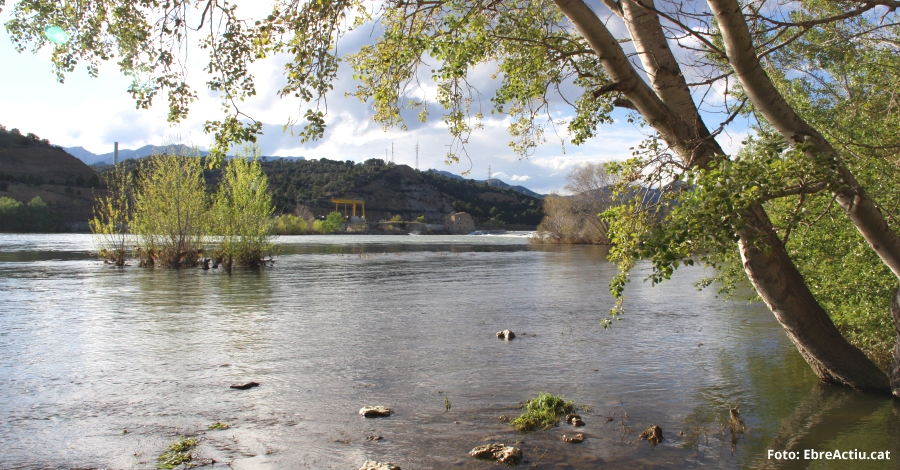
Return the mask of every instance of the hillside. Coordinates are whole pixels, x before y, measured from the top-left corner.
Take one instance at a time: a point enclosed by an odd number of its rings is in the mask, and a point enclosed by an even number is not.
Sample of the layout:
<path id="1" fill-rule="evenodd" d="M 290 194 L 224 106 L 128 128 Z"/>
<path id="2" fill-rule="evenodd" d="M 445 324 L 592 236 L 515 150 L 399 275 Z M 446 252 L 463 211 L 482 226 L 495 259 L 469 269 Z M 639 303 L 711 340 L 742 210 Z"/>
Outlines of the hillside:
<path id="1" fill-rule="evenodd" d="M 424 215 L 429 222 L 441 222 L 445 214 L 456 211 L 463 211 L 471 213 L 478 224 L 484 226 L 506 225 L 518 228 L 532 228 L 538 224 L 543 216 L 540 200 L 508 189 L 493 187 L 470 180 L 459 180 L 431 172 L 416 171 L 405 165 L 395 165 L 376 158 L 362 163 L 322 159 L 305 161 L 280 160 L 263 162 L 263 167 L 268 176 L 276 207 L 289 214 L 299 206 L 307 206 L 315 215 L 323 215 L 335 208 L 330 197 L 365 199 L 367 220 L 371 222 L 390 218 L 397 215 L 409 221 Z"/>
<path id="2" fill-rule="evenodd" d="M 47 224 L 44 229 L 54 231 L 72 229 L 86 230 L 86 222 L 92 216 L 93 195 L 94 189 L 101 186 L 98 174 L 92 169 L 81 161 L 57 147 L 31 133 L 23 135 L 16 129 L 7 130 L 0 125 L 0 197 L 7 197 L 26 204 L 36 197 L 40 197 L 47 207 L 52 223 Z"/>

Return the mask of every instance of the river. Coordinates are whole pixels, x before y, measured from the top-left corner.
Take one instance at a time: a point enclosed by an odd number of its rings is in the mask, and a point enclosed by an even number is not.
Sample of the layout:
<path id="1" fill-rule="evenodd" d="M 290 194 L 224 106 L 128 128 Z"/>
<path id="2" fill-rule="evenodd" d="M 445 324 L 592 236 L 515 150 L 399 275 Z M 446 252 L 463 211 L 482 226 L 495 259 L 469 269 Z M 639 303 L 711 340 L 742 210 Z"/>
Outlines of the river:
<path id="1" fill-rule="evenodd" d="M 608 330 L 599 325 L 614 303 L 606 286 L 616 270 L 602 246 L 530 246 L 521 236 L 326 236 L 280 237 L 274 266 L 258 270 L 116 268 L 94 260 L 90 235 L 0 235 L 0 468 L 156 468 L 158 456 L 181 434 L 198 437 L 194 459 L 215 459 L 214 468 L 357 468 L 367 459 L 393 462 L 403 469 L 491 469 L 494 464 L 467 456 L 472 447 L 491 442 L 514 443 L 524 451 L 524 468 L 900 468 L 900 401 L 819 384 L 764 304 L 720 300 L 713 289 L 698 291 L 692 284 L 709 273 L 700 268 L 680 269 L 671 281 L 655 286 L 641 280 L 649 267 L 640 264 L 626 290 L 626 314 Z M 526 434 L 514 432 L 502 418 L 518 416 L 518 404 L 542 391 L 559 394 L 584 406 L 584 428 L 558 427 Z M 890 461 L 768 460 L 768 450 L 891 451 Z M 356 413 L 363 405 L 386 405 L 396 411 L 390 418 L 364 419 Z M 732 436 L 726 425 L 730 408 L 738 406 L 748 431 Z M 651 423 L 660 426 L 666 439 L 655 447 L 637 437 Z M 495 332 L 509 328 L 519 336 L 510 342 L 496 339 Z M 249 390 L 232 390 L 229 385 L 250 380 L 262 384 Z M 582 445 L 562 442 L 561 435 L 585 434 Z M 214 422 L 228 423 L 229 430 L 206 430 Z"/>

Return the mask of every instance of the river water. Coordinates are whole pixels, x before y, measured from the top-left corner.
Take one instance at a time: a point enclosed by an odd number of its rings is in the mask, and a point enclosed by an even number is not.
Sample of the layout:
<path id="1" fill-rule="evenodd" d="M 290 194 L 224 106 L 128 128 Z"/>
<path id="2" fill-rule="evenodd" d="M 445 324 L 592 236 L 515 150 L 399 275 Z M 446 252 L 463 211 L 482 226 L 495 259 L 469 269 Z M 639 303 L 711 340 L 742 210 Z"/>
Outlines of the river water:
<path id="1" fill-rule="evenodd" d="M 697 291 L 691 284 L 709 273 L 699 268 L 680 269 L 672 280 L 656 287 L 640 281 L 647 268 L 640 265 L 627 288 L 626 315 L 606 331 L 600 325 L 613 303 L 606 286 L 616 269 L 601 246 L 538 247 L 517 236 L 379 236 L 280 237 L 275 265 L 261 270 L 167 270 L 107 266 L 91 258 L 92 240 L 89 235 L 0 235 L 0 468 L 156 468 L 158 456 L 181 434 L 198 437 L 194 458 L 213 458 L 213 468 L 318 468 L 356 469 L 367 459 L 390 461 L 405 469 L 490 469 L 495 465 L 466 455 L 474 446 L 492 442 L 515 443 L 524 451 L 524 468 L 900 468 L 900 402 L 819 384 L 764 305 L 721 301 L 712 289 Z M 583 412 L 585 443 L 574 445 L 560 439 L 576 432 L 566 424 L 543 432 L 515 433 L 502 418 L 518 416 L 516 405 L 542 391 L 558 394 L 590 408 Z M 767 450 L 891 451 L 890 461 L 767 460 Z M 356 413 L 364 405 L 387 405 L 396 411 L 390 418 L 364 419 Z M 726 426 L 729 408 L 738 406 L 748 431 L 733 436 Z M 666 439 L 655 447 L 637 437 L 650 424 L 660 425 Z M 512 329 L 519 337 L 507 343 L 494 337 L 500 329 Z M 261 386 L 245 391 L 229 389 L 230 384 L 256 380 Z M 228 430 L 206 430 L 215 421 L 230 424 Z"/>

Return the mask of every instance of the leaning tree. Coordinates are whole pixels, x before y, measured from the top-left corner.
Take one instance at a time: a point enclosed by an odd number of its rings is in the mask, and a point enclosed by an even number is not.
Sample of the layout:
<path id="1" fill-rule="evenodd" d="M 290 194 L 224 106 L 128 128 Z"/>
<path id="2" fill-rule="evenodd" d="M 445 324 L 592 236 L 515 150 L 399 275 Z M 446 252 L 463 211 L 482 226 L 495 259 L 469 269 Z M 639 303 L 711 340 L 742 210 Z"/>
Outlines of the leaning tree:
<path id="1" fill-rule="evenodd" d="M 182 120 L 196 95 L 186 82 L 187 50 L 193 36 L 207 52 L 208 87 L 223 94 L 225 118 L 205 124 L 217 141 L 213 154 L 221 156 L 231 142 L 254 139 L 262 125 L 240 110 L 242 100 L 256 93 L 250 63 L 275 56 L 288 56 L 281 96 L 305 102 L 301 139 L 319 138 L 325 130 L 325 101 L 342 59 L 355 69 L 356 97 L 372 104 L 374 119 L 386 126 L 403 126 L 403 108 L 415 108 L 425 120 L 432 102 L 442 109 L 441 118 L 460 145 L 482 124 L 481 96 L 469 79 L 473 67 L 496 67 L 497 90 L 490 97 L 492 111 L 510 115 L 511 145 L 525 156 L 551 132 L 564 132 L 576 145 L 601 132 L 615 106 L 632 110 L 631 119 L 653 131 L 632 158 L 618 167 L 626 182 L 659 189 L 660 197 L 644 196 L 608 213 L 618 260 L 626 272 L 638 257 L 653 261 L 653 280 L 662 280 L 697 253 L 723 270 L 741 268 L 820 379 L 861 389 L 890 390 L 900 397 L 900 344 L 888 375 L 842 336 L 796 266 L 788 236 L 804 219 L 805 201 L 827 195 L 827 215 L 847 218 L 889 273 L 900 278 L 900 240 L 890 212 L 859 181 L 855 170 L 876 159 L 896 163 L 900 141 L 896 136 L 899 42 L 895 1 L 865 1 L 611 0 L 589 3 L 582 0 L 398 0 L 274 1 L 269 16 L 244 20 L 235 4 L 226 0 L 124 0 L 74 1 L 22 0 L 13 7 L 14 17 L 6 26 L 18 48 L 40 48 L 53 39 L 53 62 L 60 79 L 83 60 L 93 74 L 101 61 L 114 60 L 134 81 L 129 91 L 143 108 L 162 92 L 168 98 L 171 121 Z M 718 141 L 733 119 L 742 114 L 756 119 L 759 134 L 738 154 L 728 156 Z M 348 31 L 364 27 L 379 33 L 377 39 L 346 57 L 337 56 L 337 44 Z M 417 100 L 411 91 L 430 75 L 438 89 L 429 100 Z M 551 117 L 559 103 L 570 104 L 572 117 L 565 125 Z M 787 201 L 795 210 L 773 222 L 770 212 Z M 627 272 L 612 282 L 613 294 L 621 295 Z M 848 112 L 862 112 L 862 122 L 848 123 Z M 862 65 L 871 73 L 854 73 L 853 64 Z M 894 125 L 889 131 L 870 122 Z"/>

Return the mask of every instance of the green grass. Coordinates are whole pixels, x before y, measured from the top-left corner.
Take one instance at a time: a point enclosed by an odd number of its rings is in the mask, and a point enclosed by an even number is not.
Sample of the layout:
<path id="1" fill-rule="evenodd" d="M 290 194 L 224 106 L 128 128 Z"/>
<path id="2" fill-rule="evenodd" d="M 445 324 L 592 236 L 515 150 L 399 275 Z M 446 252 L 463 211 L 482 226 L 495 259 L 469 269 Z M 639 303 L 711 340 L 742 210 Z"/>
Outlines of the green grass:
<path id="1" fill-rule="evenodd" d="M 157 469 L 172 469 L 182 464 L 192 460 L 192 456 L 190 452 L 197 444 L 197 440 L 193 438 L 188 438 L 180 435 L 175 442 L 169 446 L 168 450 L 158 458 L 158 462 Z"/>
<path id="2" fill-rule="evenodd" d="M 227 423 L 217 422 L 210 425 L 209 424 L 208 430 L 224 430 L 229 428 L 230 427 Z"/>
<path id="3" fill-rule="evenodd" d="M 574 402 L 565 400 L 563 397 L 541 392 L 537 397 L 529 400 L 524 405 L 525 412 L 509 423 L 518 431 L 525 432 L 540 429 L 544 430 L 558 425 L 561 418 L 568 413 L 574 412 L 576 406 Z"/>

